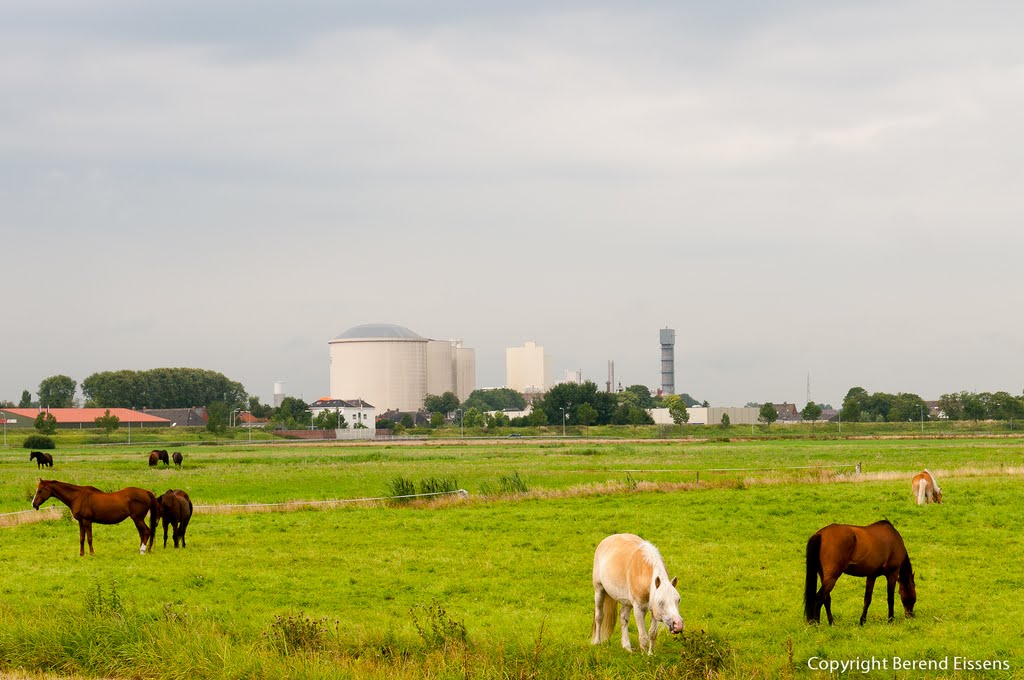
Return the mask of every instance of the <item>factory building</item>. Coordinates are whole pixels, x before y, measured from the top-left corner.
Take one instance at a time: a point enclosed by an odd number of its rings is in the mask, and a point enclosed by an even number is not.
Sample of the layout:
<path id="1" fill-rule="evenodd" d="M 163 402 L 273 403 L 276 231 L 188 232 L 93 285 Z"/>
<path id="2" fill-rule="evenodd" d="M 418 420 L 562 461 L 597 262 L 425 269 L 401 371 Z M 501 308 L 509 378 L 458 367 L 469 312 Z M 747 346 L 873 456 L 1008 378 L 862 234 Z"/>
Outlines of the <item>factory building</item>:
<path id="1" fill-rule="evenodd" d="M 545 355 L 544 348 L 531 341 L 524 343 L 523 347 L 506 348 L 506 387 L 524 394 L 535 393 L 543 393 L 553 384 L 550 357 Z"/>
<path id="2" fill-rule="evenodd" d="M 433 340 L 423 337 L 407 328 L 391 324 L 366 324 L 351 328 L 329 342 L 330 368 L 330 398 L 346 400 L 361 399 L 375 406 L 380 413 L 389 410 L 408 412 L 420 409 L 426 394 L 440 394 L 451 391 L 464 401 L 475 388 L 475 350 L 464 347 L 461 340 Z"/>

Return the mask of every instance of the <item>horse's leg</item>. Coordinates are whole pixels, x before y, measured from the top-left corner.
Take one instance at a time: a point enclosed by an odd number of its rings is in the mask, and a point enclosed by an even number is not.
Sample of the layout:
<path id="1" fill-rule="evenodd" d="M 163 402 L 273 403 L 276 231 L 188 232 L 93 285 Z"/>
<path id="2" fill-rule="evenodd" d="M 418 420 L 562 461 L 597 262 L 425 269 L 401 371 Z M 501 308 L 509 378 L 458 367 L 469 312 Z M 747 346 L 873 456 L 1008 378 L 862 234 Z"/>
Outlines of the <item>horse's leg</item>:
<path id="1" fill-rule="evenodd" d="M 163 547 L 166 548 L 168 535 L 168 527 L 169 523 L 168 518 L 164 517 L 162 521 L 163 525 Z"/>
<path id="2" fill-rule="evenodd" d="M 886 575 L 887 581 L 887 593 L 888 615 L 888 621 L 891 622 L 894 620 L 894 597 L 897 580 L 897 572 L 893 572 Z"/>
<path id="3" fill-rule="evenodd" d="M 173 538 L 174 548 L 177 549 L 179 545 L 179 541 L 182 540 L 181 524 L 180 522 L 173 525 Z"/>
<path id="4" fill-rule="evenodd" d="M 80 556 L 84 556 L 84 548 L 85 544 L 86 530 L 84 521 L 80 520 L 79 522 L 80 528 Z M 90 542 L 90 549 L 91 547 L 91 540 Z"/>
<path id="5" fill-rule="evenodd" d="M 92 526 L 92 521 L 86 523 L 86 527 L 85 530 L 90 552 L 90 555 L 94 555 L 93 545 Z"/>
<path id="6" fill-rule="evenodd" d="M 651 647 L 646 628 L 646 612 L 639 603 L 634 603 L 633 610 L 634 620 L 638 630 L 638 639 L 640 648 L 642 652 L 646 650 L 650 655 L 651 651 Z"/>
<path id="7" fill-rule="evenodd" d="M 830 626 L 835 622 L 832 616 L 830 605 L 831 603 L 830 593 L 838 580 L 838 576 L 827 575 L 822 572 L 821 577 L 822 585 L 816 596 L 816 606 L 815 611 L 816 619 L 820 619 L 820 615 L 821 607 L 824 605 Z"/>
<path id="8" fill-rule="evenodd" d="M 620 621 L 622 630 L 621 639 L 623 648 L 627 651 L 632 651 L 629 635 L 629 619 L 632 612 L 632 607 L 623 605 L 620 612 Z M 641 626 L 643 624 L 637 624 Z"/>
<path id="9" fill-rule="evenodd" d="M 870 576 L 866 578 L 866 587 L 864 599 L 864 605 L 861 618 L 860 619 L 860 625 L 864 626 L 869 606 L 872 600 L 873 590 L 876 580 L 876 576 Z"/>
<path id="10" fill-rule="evenodd" d="M 648 647 L 648 653 L 653 654 L 653 648 L 659 627 L 659 622 L 652 612 L 651 616 L 652 618 L 648 633 L 648 638 L 649 642 Z"/>
<path id="11" fill-rule="evenodd" d="M 599 584 L 594 584 L 594 599 L 595 605 L 593 630 L 591 644 L 599 644 L 601 641 L 601 627 L 603 619 L 603 611 L 604 601 L 607 595 L 603 587 Z"/>
<path id="12" fill-rule="evenodd" d="M 136 526 L 140 539 L 140 554 L 145 554 L 149 530 L 145 523 L 145 514 L 140 519 L 133 516 L 132 519 Z"/>

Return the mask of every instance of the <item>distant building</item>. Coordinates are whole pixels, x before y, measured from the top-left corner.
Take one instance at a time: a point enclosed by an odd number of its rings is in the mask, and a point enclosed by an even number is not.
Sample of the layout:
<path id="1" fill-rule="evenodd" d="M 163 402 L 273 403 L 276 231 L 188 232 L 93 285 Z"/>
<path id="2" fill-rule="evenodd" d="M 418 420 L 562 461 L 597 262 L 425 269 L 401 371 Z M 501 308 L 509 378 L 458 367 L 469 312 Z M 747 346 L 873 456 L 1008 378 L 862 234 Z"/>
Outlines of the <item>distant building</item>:
<path id="1" fill-rule="evenodd" d="M 0 419 L 5 419 L 7 428 L 33 428 L 37 416 L 42 412 L 47 412 L 55 418 L 58 428 L 66 429 L 73 428 L 83 429 L 96 427 L 95 419 L 104 416 L 107 411 L 119 418 L 119 427 L 170 427 L 173 423 L 166 418 L 125 408 L 53 408 L 45 409 L 33 408 L 2 408 L 0 412 Z"/>
<path id="2" fill-rule="evenodd" d="M 759 409 L 751 407 L 687 407 L 688 420 L 686 424 L 695 425 L 716 425 L 721 424 L 723 415 L 729 415 L 730 425 L 749 425 L 758 423 Z M 648 410 L 657 425 L 672 425 L 673 421 L 668 408 L 657 408 Z"/>
<path id="3" fill-rule="evenodd" d="M 543 393 L 552 385 L 550 359 L 544 352 L 544 348 L 529 340 L 521 347 L 506 348 L 506 387 L 525 394 L 530 393 Z"/>
<path id="4" fill-rule="evenodd" d="M 165 409 L 141 409 L 144 413 L 166 419 L 171 421 L 171 426 L 184 427 L 206 427 L 208 420 L 207 412 L 205 407 L 193 407 L 189 408 Z"/>
<path id="5" fill-rule="evenodd" d="M 330 398 L 348 400 L 354 397 L 375 405 L 381 411 L 393 409 L 404 412 L 413 412 L 420 409 L 427 394 L 454 393 L 464 401 L 475 388 L 475 350 L 464 347 L 461 340 L 429 340 L 404 327 L 391 324 L 366 324 L 351 328 L 329 342 L 330 368 Z"/>
<path id="6" fill-rule="evenodd" d="M 356 430 L 358 424 L 362 424 L 371 433 L 375 431 L 377 410 L 374 406 L 360 399 L 347 400 L 324 397 L 308 405 L 313 419 L 325 410 L 344 418 L 348 430 Z"/>

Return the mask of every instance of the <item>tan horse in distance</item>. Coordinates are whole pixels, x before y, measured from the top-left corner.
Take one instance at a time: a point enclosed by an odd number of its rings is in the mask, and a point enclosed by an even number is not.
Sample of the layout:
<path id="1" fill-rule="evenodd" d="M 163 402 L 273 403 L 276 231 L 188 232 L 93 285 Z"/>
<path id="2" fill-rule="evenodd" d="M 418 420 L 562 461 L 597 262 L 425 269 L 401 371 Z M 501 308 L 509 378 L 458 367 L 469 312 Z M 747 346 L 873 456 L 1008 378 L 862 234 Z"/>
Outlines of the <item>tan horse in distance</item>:
<path id="1" fill-rule="evenodd" d="M 917 505 L 922 505 L 933 502 L 938 503 L 942 503 L 942 493 L 940 488 L 931 473 L 926 469 L 912 478 L 912 489 Z"/>
<path id="2" fill-rule="evenodd" d="M 652 654 L 659 623 L 664 624 L 674 635 L 683 632 L 684 623 L 678 611 L 680 596 L 676 588 L 677 579 L 669 579 L 664 561 L 654 545 L 633 534 L 614 534 L 602 540 L 595 552 L 592 581 L 595 593 L 595 610 L 591 644 L 599 644 L 608 640 L 613 632 L 620 602 L 621 609 L 622 647 L 632 652 L 628 625 L 631 612 L 635 618 L 641 650 Z M 649 630 L 645 630 L 645 617 L 649 609 L 652 618 Z"/>

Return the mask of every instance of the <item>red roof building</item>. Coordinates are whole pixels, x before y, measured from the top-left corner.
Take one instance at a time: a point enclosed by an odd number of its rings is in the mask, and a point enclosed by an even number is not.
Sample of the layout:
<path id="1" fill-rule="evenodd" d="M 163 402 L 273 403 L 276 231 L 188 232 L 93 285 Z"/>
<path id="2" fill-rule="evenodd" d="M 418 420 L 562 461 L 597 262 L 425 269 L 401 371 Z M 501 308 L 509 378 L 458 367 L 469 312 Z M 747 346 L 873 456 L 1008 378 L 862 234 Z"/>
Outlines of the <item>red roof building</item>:
<path id="1" fill-rule="evenodd" d="M 0 420 L 6 420 L 6 426 L 10 428 L 32 428 L 39 413 L 48 411 L 56 420 L 58 428 L 96 428 L 95 419 L 104 416 L 109 409 L 111 415 L 118 417 L 122 428 L 130 425 L 134 427 L 169 427 L 172 423 L 168 419 L 124 408 L 52 408 L 48 409 L 32 408 L 1 408 L 0 413 Z"/>

